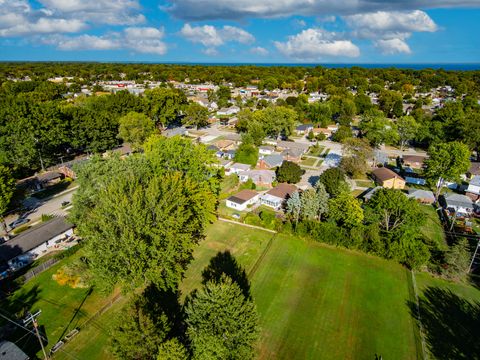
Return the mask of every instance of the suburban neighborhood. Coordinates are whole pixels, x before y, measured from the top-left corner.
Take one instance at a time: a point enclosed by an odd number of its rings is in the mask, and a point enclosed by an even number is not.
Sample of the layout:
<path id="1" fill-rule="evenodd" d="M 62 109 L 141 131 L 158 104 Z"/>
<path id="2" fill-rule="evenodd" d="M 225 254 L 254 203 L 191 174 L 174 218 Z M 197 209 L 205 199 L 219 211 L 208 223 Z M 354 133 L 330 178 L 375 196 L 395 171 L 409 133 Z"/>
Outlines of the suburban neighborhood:
<path id="1" fill-rule="evenodd" d="M 0 197 L 3 203 L 0 248 L 0 359 L 375 359 L 477 359 L 479 354 L 476 340 L 480 266 L 480 166 L 478 117 L 480 110 L 478 71 L 464 71 L 304 67 L 219 66 L 143 64 L 106 64 L 99 75 L 94 64 L 0 64 L 2 104 L 5 113 L 0 145 Z"/>

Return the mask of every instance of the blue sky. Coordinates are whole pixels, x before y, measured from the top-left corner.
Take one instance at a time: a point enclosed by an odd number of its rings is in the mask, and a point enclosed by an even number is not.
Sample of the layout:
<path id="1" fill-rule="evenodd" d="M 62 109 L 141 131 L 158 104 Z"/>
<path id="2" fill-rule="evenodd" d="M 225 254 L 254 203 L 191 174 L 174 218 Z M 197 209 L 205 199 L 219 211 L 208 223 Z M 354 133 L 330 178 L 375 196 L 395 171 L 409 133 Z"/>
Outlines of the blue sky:
<path id="1" fill-rule="evenodd" d="M 480 62 L 480 0 L 399 0 L 387 2 L 383 0 L 173 0 L 166 1 L 139 0 L 0 0 L 0 60 L 137 61 L 166 62 L 235 62 L 383 63 L 445 63 Z"/>

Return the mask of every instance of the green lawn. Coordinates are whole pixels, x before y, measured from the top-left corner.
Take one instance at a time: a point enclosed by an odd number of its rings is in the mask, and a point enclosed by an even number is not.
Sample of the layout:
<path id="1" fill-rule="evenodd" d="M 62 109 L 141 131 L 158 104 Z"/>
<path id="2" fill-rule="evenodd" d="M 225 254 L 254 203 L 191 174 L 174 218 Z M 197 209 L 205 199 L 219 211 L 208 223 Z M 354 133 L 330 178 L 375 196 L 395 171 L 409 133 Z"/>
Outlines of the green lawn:
<path id="1" fill-rule="evenodd" d="M 200 286 L 202 277 L 201 275 L 202 271 L 208 264 L 211 258 L 219 252 L 229 251 L 245 269 L 249 273 L 257 260 L 274 234 L 264 231 L 224 222 L 218 221 L 210 226 L 207 231 L 207 238 L 194 252 L 194 260 L 190 265 L 186 273 L 185 280 L 181 286 L 182 295 L 185 296 L 193 290 Z"/>
<path id="2" fill-rule="evenodd" d="M 416 278 L 420 296 L 420 314 L 425 334 L 427 350 L 431 358 L 442 359 L 480 359 L 480 345 L 478 341 L 478 331 L 480 327 L 480 289 L 466 284 L 455 283 L 432 277 L 426 274 L 417 274 Z"/>
<path id="3" fill-rule="evenodd" d="M 421 231 L 423 235 L 427 240 L 428 244 L 436 245 L 437 248 L 442 249 L 446 249 L 447 245 L 443 228 L 436 210 L 432 205 L 421 205 L 420 207 L 424 213 L 426 217 L 426 223 L 422 226 Z"/>
<path id="4" fill-rule="evenodd" d="M 217 252 L 229 250 L 250 275 L 252 291 L 261 319 L 262 335 L 258 350 L 260 359 L 374 359 L 375 353 L 382 354 L 389 359 L 418 359 L 415 322 L 410 315 L 407 303 L 411 298 L 408 271 L 395 263 L 345 250 L 336 249 L 278 234 L 270 244 L 261 261 L 256 261 L 271 239 L 272 234 L 231 224 L 218 222 L 209 227 L 207 239 L 194 253 L 195 259 L 190 266 L 182 286 L 183 296 L 200 284 L 202 271 Z"/>
<path id="5" fill-rule="evenodd" d="M 309 151 L 308 154 L 309 155 L 320 157 L 320 155 L 323 151 L 325 147 L 319 145 L 318 147 L 316 146 L 312 146 Z"/>
<path id="6" fill-rule="evenodd" d="M 317 161 L 317 159 L 312 157 L 308 157 L 304 159 L 306 160 L 301 160 L 300 165 L 306 166 L 313 167 Z"/>
<path id="7" fill-rule="evenodd" d="M 219 252 L 229 251 L 245 269 L 251 281 L 251 291 L 260 315 L 262 331 L 258 349 L 259 359 L 374 359 L 376 353 L 386 359 L 421 359 L 419 333 L 414 319 L 411 277 L 407 270 L 394 262 L 355 252 L 304 241 L 291 236 L 279 235 L 234 224 L 218 221 L 207 228 L 207 238 L 197 247 L 181 287 L 183 298 L 202 283 L 202 271 Z M 451 349 L 462 349 L 462 344 L 470 339 L 461 326 L 467 324 L 466 330 L 479 327 L 478 321 L 471 316 L 480 305 L 469 305 L 465 301 L 480 301 L 480 291 L 472 287 L 435 279 L 426 274 L 417 274 L 417 283 L 421 294 L 421 315 L 425 318 L 427 338 L 432 354 L 441 359 L 459 358 Z M 4 312 L 16 313 L 24 302 L 31 310 L 43 309 L 38 322 L 46 328 L 50 348 L 67 328 L 72 329 L 82 323 L 109 301 L 94 292 L 87 297 L 87 289 L 72 289 L 50 280 L 60 263 L 25 285 L 14 296 L 16 306 L 0 304 Z M 122 298 L 103 314 L 81 329 L 80 333 L 55 354 L 55 358 L 68 359 L 73 355 L 78 359 L 113 359 L 108 350 L 108 329 L 116 314 L 127 300 Z M 19 342 L 20 347 L 35 345 L 34 339 L 28 337 Z M 440 325 L 449 322 L 456 332 L 452 333 Z M 474 358 L 468 347 L 463 352 Z M 84 303 L 76 315 L 77 310 L 84 299 Z M 440 317 L 442 324 L 435 323 Z M 441 357 L 442 352 L 450 356 Z M 451 343 L 450 349 L 443 349 Z"/>
<path id="8" fill-rule="evenodd" d="M 407 307 L 407 302 L 410 298 L 408 274 L 404 268 L 392 262 L 344 250 L 328 248 L 319 244 L 307 243 L 297 239 L 279 236 L 275 241 L 252 280 L 254 297 L 261 316 L 263 331 L 259 352 L 262 359 L 374 359 L 376 353 L 390 359 L 417 359 L 416 327 Z"/>
<path id="9" fill-rule="evenodd" d="M 41 310 L 42 312 L 38 319 L 40 326 L 44 328 L 48 339 L 47 350 L 64 337 L 68 332 L 82 324 L 85 320 L 93 315 L 109 301 L 111 297 L 103 297 L 95 291 L 91 292 L 87 289 L 73 289 L 67 286 L 62 286 L 52 279 L 52 275 L 63 265 L 75 257 L 80 256 L 80 252 L 67 259 L 61 261 L 25 284 L 11 296 L 7 300 L 3 300 L 0 304 L 3 314 L 13 318 L 27 310 L 33 311 Z M 35 353 L 41 354 L 38 344 L 31 336 L 25 336 L 24 330 L 20 330 L 14 335 L 14 339 L 22 338 L 18 344 L 33 357 Z"/>
<path id="10" fill-rule="evenodd" d="M 368 187 L 366 188 L 374 187 L 375 185 L 375 183 L 373 181 L 369 180 L 355 180 L 356 185 L 359 187 Z"/>

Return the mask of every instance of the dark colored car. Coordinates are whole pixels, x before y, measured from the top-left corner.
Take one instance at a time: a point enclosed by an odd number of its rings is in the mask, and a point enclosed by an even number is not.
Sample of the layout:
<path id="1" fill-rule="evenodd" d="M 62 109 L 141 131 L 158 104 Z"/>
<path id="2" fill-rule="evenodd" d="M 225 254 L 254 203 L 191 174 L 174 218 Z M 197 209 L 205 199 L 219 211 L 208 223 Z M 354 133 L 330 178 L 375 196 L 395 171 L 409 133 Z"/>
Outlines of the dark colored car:
<path id="1" fill-rule="evenodd" d="M 27 218 L 20 218 L 16 220 L 9 224 L 9 226 L 11 229 L 15 229 L 15 228 L 27 223 L 31 220 Z"/>

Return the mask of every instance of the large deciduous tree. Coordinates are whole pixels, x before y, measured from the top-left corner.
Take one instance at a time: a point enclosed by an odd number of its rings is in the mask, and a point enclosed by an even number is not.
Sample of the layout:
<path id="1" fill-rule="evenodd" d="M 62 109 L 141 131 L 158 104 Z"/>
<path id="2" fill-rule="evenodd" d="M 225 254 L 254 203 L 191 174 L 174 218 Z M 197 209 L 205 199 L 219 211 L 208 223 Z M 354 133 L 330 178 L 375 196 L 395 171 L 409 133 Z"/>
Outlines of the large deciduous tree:
<path id="1" fill-rule="evenodd" d="M 365 217 L 367 223 L 378 226 L 385 248 L 385 256 L 388 258 L 393 258 L 403 263 L 412 268 L 416 268 L 426 263 L 430 256 L 428 248 L 422 239 L 420 230 L 425 220 L 425 218 L 419 204 L 413 199 L 408 198 L 400 190 L 386 189 L 378 189 L 365 206 Z"/>
<path id="2" fill-rule="evenodd" d="M 190 126 L 194 126 L 198 129 L 199 127 L 203 127 L 208 125 L 208 109 L 201 105 L 195 102 L 191 102 L 185 109 L 185 115 L 182 120 L 183 124 Z"/>
<path id="3" fill-rule="evenodd" d="M 436 199 L 440 195 L 440 191 L 443 186 L 445 181 L 454 181 L 459 179 L 460 175 L 467 172 L 470 166 L 470 151 L 466 144 L 458 142 L 451 142 L 447 143 L 441 143 L 430 146 L 428 153 L 429 157 L 425 161 L 426 168 L 425 173 L 426 177 L 430 184 L 436 186 Z"/>
<path id="4" fill-rule="evenodd" d="M 343 192 L 334 198 L 330 199 L 329 204 L 329 218 L 335 221 L 339 225 L 349 229 L 359 226 L 362 224 L 364 217 L 364 213 L 359 201 L 347 192 Z"/>
<path id="5" fill-rule="evenodd" d="M 365 139 L 354 138 L 346 139 L 343 145 L 344 156 L 342 158 L 340 166 L 345 172 L 353 178 L 363 176 L 368 170 L 368 165 L 367 161 L 372 158 L 373 154 L 372 148 L 369 145 L 368 141 Z"/>
<path id="6" fill-rule="evenodd" d="M 187 104 L 187 99 L 185 93 L 179 90 L 163 88 L 158 88 L 145 91 L 145 99 L 149 116 L 153 119 L 159 127 L 163 127 L 175 122 L 180 114 Z"/>
<path id="7" fill-rule="evenodd" d="M 323 172 L 320 176 L 319 182 L 323 184 L 327 193 L 332 197 L 337 197 L 340 193 L 344 192 L 348 192 L 349 186 L 346 181 L 346 177 L 345 173 L 342 169 L 338 168 L 329 168 Z"/>
<path id="8" fill-rule="evenodd" d="M 5 233 L 8 235 L 7 227 L 5 223 L 4 216 L 7 210 L 15 190 L 15 180 L 11 175 L 11 171 L 7 167 L 0 165 L 0 221 Z"/>
<path id="9" fill-rule="evenodd" d="M 210 166 L 214 161 L 213 156 L 202 146 L 197 146 L 184 139 L 153 137 L 147 143 L 145 154 L 141 154 L 122 160 L 117 157 L 106 159 L 97 158 L 81 167 L 78 175 L 81 186 L 74 198 L 72 216 L 78 227 L 78 231 L 86 240 L 90 267 L 99 285 L 108 290 L 117 284 L 128 290 L 152 284 L 162 289 L 173 288 L 179 283 L 188 264 L 194 247 L 203 237 L 206 224 L 213 220 L 219 186 L 218 170 Z"/>
<path id="10" fill-rule="evenodd" d="M 417 133 L 419 126 L 414 117 L 412 116 L 402 116 L 396 122 L 397 126 L 398 136 L 400 146 L 400 150 L 403 151 L 404 147 L 412 140 L 414 139 Z"/>
<path id="11" fill-rule="evenodd" d="M 277 168 L 276 177 L 279 182 L 285 182 L 289 183 L 294 184 L 299 182 L 304 172 L 299 165 L 293 162 L 288 161 L 284 161 L 281 166 Z"/>
<path id="12" fill-rule="evenodd" d="M 206 283 L 204 287 L 194 294 L 187 302 L 185 307 L 187 330 L 187 335 L 190 341 L 194 359 L 202 360 L 221 359 L 236 359 L 241 360 L 254 358 L 254 347 L 259 335 L 259 321 L 255 306 L 252 301 L 244 296 L 239 286 L 228 277 L 224 276 L 220 281 L 211 281 Z"/>
<path id="13" fill-rule="evenodd" d="M 133 149 L 138 150 L 150 135 L 152 135 L 155 131 L 155 126 L 154 122 L 145 115 L 141 113 L 131 112 L 124 116 L 119 119 L 119 131 L 118 136 L 126 142 L 131 144 Z"/>

